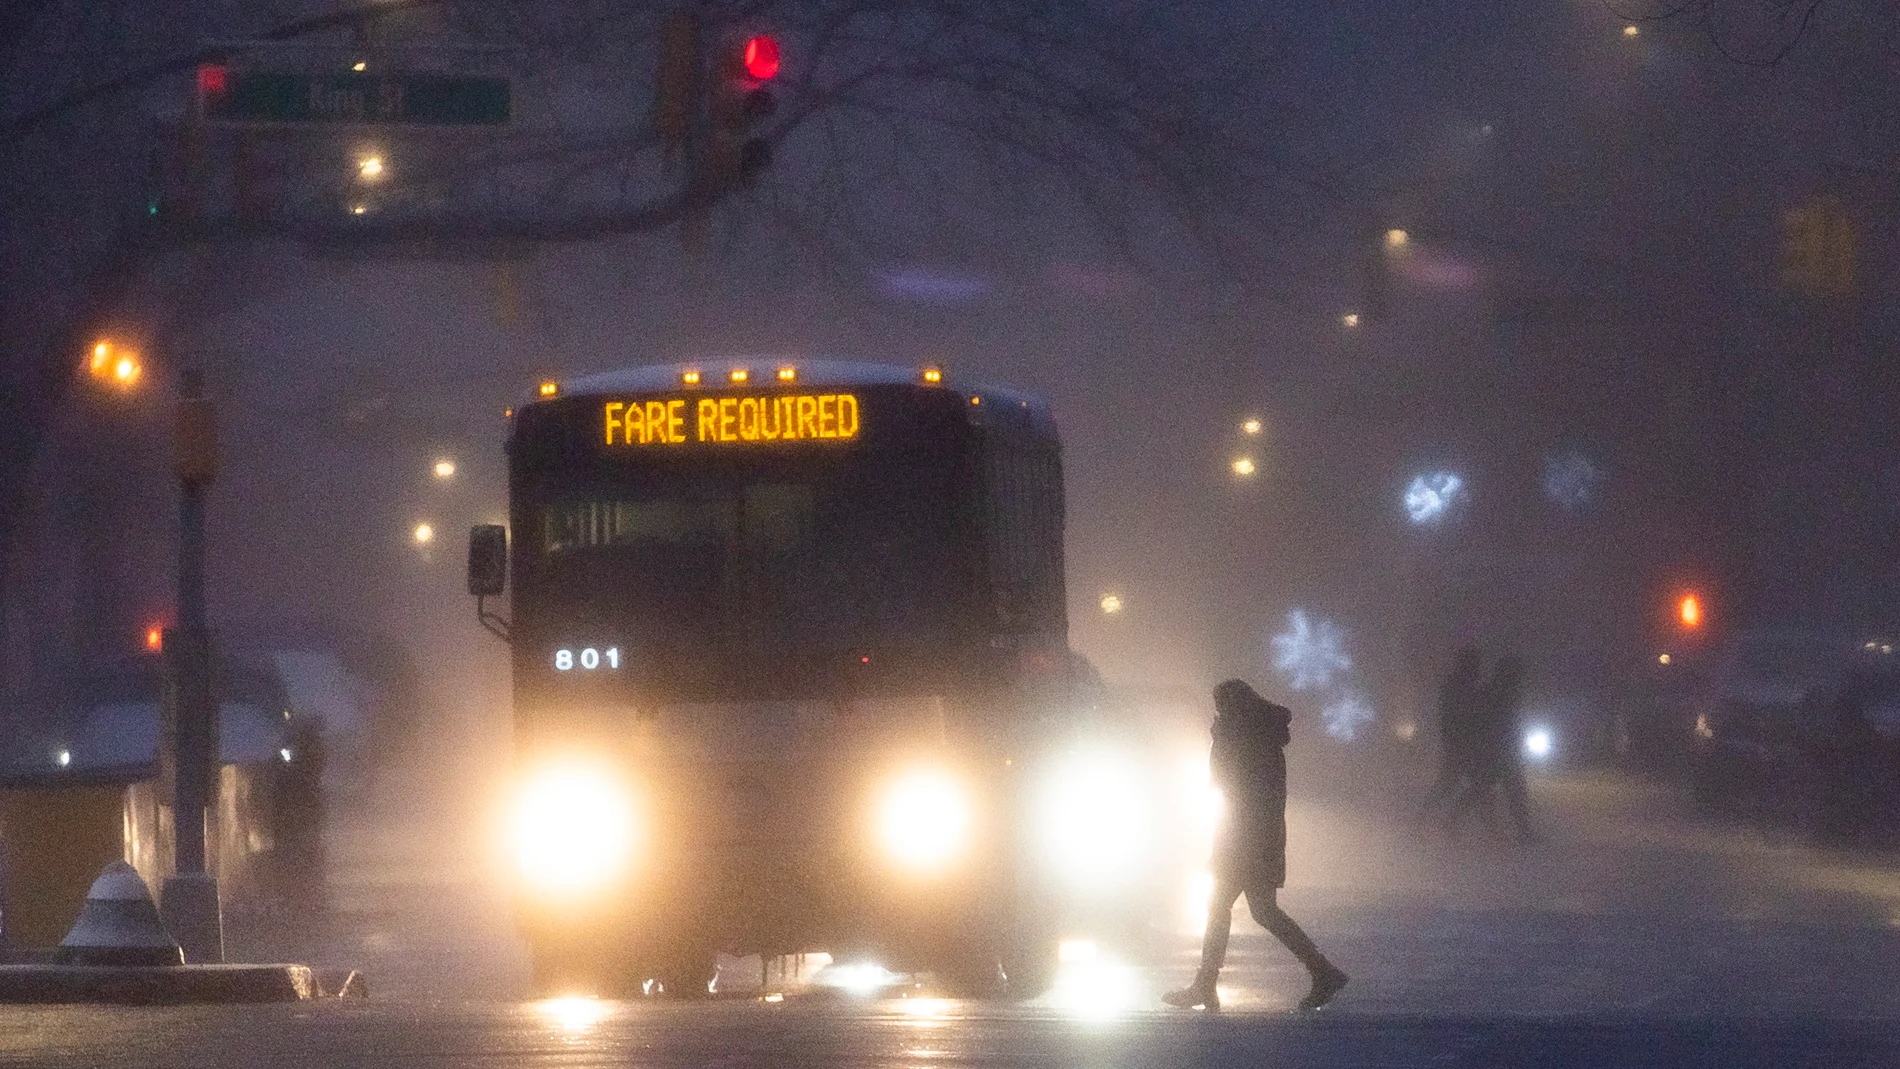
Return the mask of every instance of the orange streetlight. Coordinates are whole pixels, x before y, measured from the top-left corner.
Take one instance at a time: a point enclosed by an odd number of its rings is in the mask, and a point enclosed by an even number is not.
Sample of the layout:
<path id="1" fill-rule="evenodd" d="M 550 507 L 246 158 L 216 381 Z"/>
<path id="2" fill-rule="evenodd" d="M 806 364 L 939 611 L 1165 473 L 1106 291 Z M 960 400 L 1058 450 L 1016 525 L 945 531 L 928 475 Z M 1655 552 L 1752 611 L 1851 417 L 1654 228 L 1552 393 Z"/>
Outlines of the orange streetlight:
<path id="1" fill-rule="evenodd" d="M 1678 605 L 1678 618 L 1684 628 L 1693 630 L 1702 626 L 1703 612 L 1698 596 L 1689 593 L 1681 598 Z"/>
<path id="2" fill-rule="evenodd" d="M 94 379 L 123 390 L 128 390 L 138 383 L 143 373 L 141 354 L 136 350 L 108 340 L 100 340 L 91 348 L 86 366 L 87 373 Z"/>

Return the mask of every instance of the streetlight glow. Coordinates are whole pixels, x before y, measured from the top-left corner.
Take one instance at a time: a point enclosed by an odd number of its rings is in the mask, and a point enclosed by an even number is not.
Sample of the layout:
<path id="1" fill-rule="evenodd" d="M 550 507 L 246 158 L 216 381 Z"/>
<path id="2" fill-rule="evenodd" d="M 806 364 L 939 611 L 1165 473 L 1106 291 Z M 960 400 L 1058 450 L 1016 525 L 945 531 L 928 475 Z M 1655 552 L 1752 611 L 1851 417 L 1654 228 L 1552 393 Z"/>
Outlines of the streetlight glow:
<path id="1" fill-rule="evenodd" d="M 1106 593 L 1100 599 L 1100 609 L 1105 614 L 1117 614 L 1123 610 L 1123 600 L 1119 595 L 1112 593 Z"/>
<path id="2" fill-rule="evenodd" d="M 1245 456 L 1236 458 L 1232 461 L 1231 468 L 1235 475 L 1241 477 L 1249 477 L 1255 474 L 1256 470 L 1255 460 Z"/>
<path id="3" fill-rule="evenodd" d="M 92 347 L 87 365 L 88 372 L 93 378 L 122 389 L 130 389 L 141 378 L 143 370 L 140 354 L 136 350 L 122 347 L 109 340 L 100 340 Z"/>
<path id="4" fill-rule="evenodd" d="M 379 155 L 370 155 L 360 160 L 358 165 L 359 169 L 359 174 L 362 178 L 371 180 L 381 177 L 385 172 L 385 163 Z"/>
<path id="5" fill-rule="evenodd" d="M 1251 436 L 1257 436 L 1262 432 L 1263 424 L 1261 420 L 1257 418 L 1248 418 L 1242 422 L 1241 429 L 1244 434 Z"/>
<path id="6" fill-rule="evenodd" d="M 1633 24 L 1629 24 L 1624 27 L 1622 31 L 1623 36 L 1627 38 L 1635 38 L 1639 36 L 1641 31 L 1639 26 Z"/>
<path id="7" fill-rule="evenodd" d="M 1408 232 L 1401 228 L 1390 228 L 1384 234 L 1384 245 L 1391 250 L 1403 249 L 1409 244 L 1410 236 Z"/>
<path id="8" fill-rule="evenodd" d="M 1340 321 L 1343 326 L 1349 329 L 1358 327 L 1360 320 L 1360 314 L 1356 312 L 1348 312 L 1341 315 Z"/>
<path id="9" fill-rule="evenodd" d="M 417 545 L 427 545 L 433 541 L 434 531 L 431 524 L 424 522 L 416 525 L 413 531 L 413 539 Z"/>
<path id="10" fill-rule="evenodd" d="M 455 475 L 456 467 L 453 461 L 445 458 L 437 460 L 433 466 L 433 474 L 438 479 L 446 480 L 451 478 Z"/>

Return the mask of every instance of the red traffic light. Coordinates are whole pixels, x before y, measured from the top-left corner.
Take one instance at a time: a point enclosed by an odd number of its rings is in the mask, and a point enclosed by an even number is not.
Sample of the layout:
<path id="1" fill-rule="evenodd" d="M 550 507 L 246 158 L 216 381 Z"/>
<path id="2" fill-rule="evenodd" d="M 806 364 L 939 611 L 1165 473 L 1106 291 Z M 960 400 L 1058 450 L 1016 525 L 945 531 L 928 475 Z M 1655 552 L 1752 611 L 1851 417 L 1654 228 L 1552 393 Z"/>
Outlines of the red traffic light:
<path id="1" fill-rule="evenodd" d="M 202 97 L 219 96 L 227 92 L 228 84 L 229 68 L 222 64 L 203 64 L 198 67 L 196 76 L 198 93 Z"/>
<path id="2" fill-rule="evenodd" d="M 768 81 L 779 73 L 781 56 L 779 44 L 774 37 L 764 35 L 750 37 L 745 43 L 742 54 L 742 64 L 747 77 L 757 81 Z"/>

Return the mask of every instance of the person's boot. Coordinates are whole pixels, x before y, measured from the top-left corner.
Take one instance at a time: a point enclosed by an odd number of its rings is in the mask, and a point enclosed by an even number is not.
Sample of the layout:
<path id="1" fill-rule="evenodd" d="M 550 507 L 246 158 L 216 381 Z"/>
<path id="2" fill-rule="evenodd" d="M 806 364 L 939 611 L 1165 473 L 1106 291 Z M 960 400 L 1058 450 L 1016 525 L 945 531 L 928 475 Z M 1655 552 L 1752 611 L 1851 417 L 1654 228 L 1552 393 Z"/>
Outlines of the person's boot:
<path id="1" fill-rule="evenodd" d="M 1349 978 L 1347 974 L 1329 962 L 1322 962 L 1320 967 L 1312 973 L 1312 985 L 1308 993 L 1298 1004 L 1300 1011 L 1311 1011 L 1319 1009 L 1328 1004 L 1346 984 Z"/>
<path id="2" fill-rule="evenodd" d="M 1204 973 L 1197 973 L 1194 982 L 1185 988 L 1166 993 L 1161 997 L 1164 1003 L 1179 1008 L 1189 1008 L 1202 1007 L 1210 1011 L 1217 1011 L 1220 1007 L 1219 996 L 1216 988 L 1215 977 Z"/>

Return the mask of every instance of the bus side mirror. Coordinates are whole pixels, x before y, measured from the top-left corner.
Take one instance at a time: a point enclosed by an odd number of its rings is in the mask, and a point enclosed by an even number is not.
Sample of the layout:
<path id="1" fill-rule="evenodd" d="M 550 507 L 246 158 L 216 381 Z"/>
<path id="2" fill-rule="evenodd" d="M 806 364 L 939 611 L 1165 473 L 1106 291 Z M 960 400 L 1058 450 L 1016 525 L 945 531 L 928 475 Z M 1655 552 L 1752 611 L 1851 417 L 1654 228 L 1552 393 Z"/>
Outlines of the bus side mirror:
<path id="1" fill-rule="evenodd" d="M 501 595 L 505 591 L 507 574 L 507 529 L 500 525 L 476 525 L 470 530 L 467 570 L 468 594 L 479 597 L 492 597 Z"/>

